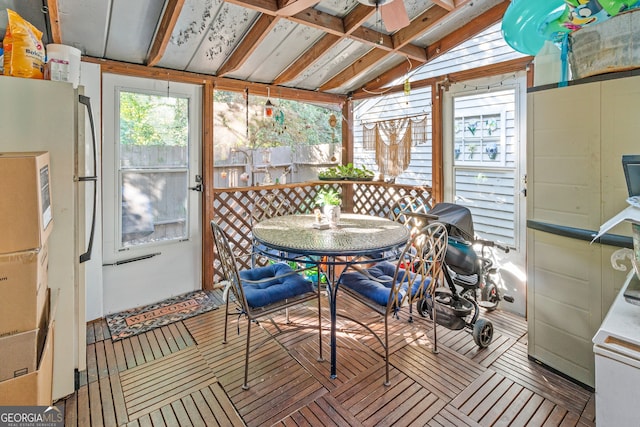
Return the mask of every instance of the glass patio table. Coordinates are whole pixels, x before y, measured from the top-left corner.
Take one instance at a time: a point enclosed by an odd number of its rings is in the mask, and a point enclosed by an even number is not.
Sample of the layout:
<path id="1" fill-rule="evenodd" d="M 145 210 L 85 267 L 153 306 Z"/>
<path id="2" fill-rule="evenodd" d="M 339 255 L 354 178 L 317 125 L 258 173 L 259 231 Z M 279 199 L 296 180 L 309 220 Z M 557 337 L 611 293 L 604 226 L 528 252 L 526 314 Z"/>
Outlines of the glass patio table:
<path id="1" fill-rule="evenodd" d="M 261 221 L 252 226 L 253 239 L 262 246 L 264 255 L 291 261 L 300 261 L 300 257 L 304 256 L 304 262 L 316 264 L 320 271 L 320 265 L 324 266 L 327 279 L 327 291 L 331 323 L 331 379 L 336 378 L 336 297 L 339 279 L 336 267 L 346 267 L 353 264 L 374 262 L 395 257 L 396 249 L 404 246 L 410 237 L 409 230 L 403 224 L 381 217 L 342 213 L 336 226 L 325 229 L 314 228 L 315 216 L 311 214 L 278 216 Z M 377 254 L 373 260 L 372 254 Z"/>

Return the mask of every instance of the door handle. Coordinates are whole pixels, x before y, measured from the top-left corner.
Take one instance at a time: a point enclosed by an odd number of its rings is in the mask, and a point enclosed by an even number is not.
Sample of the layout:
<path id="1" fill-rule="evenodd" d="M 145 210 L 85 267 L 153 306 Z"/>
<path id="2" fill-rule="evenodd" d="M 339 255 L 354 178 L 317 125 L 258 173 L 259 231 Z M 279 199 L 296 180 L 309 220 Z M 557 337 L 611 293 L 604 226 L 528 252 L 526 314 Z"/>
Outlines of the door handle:
<path id="1" fill-rule="evenodd" d="M 204 191 L 203 190 L 202 184 L 198 184 L 192 187 L 188 187 L 189 189 L 190 190 L 200 192 Z"/>

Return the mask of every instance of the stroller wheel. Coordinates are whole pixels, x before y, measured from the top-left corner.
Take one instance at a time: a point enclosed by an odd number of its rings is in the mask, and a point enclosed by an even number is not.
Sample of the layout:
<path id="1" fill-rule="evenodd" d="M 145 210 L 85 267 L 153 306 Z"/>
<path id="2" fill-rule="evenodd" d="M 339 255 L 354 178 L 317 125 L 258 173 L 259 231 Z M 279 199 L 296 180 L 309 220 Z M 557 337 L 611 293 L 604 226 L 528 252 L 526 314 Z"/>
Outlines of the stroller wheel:
<path id="1" fill-rule="evenodd" d="M 478 318 L 473 327 L 472 335 L 475 342 L 480 348 L 486 348 L 491 343 L 493 336 L 493 326 L 491 322 L 481 318 Z"/>
<path id="2" fill-rule="evenodd" d="M 421 316 L 424 317 L 429 316 L 430 319 L 432 319 L 431 305 L 426 297 L 425 297 L 423 298 L 422 298 L 416 302 L 416 309 Z"/>
<path id="3" fill-rule="evenodd" d="M 500 300 L 497 287 L 494 283 L 489 282 L 481 291 L 481 302 L 479 302 L 479 305 L 484 308 L 488 311 L 494 311 L 497 307 Z"/>

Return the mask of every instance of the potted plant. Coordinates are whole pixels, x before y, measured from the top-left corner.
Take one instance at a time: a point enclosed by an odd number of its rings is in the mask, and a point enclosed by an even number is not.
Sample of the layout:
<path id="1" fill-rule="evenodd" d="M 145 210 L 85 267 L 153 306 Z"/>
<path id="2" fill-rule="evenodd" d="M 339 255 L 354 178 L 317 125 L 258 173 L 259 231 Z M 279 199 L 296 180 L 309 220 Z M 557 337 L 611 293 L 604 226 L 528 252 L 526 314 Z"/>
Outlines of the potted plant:
<path id="1" fill-rule="evenodd" d="M 345 180 L 345 179 L 357 181 L 368 181 L 372 180 L 374 176 L 374 172 L 366 168 L 366 166 L 356 167 L 351 162 L 346 165 L 338 165 L 319 172 L 318 176 L 320 180 Z"/>
<path id="2" fill-rule="evenodd" d="M 341 194 L 334 188 L 320 190 L 316 196 L 315 203 L 318 206 L 322 206 L 324 214 L 330 224 L 334 225 L 338 223 L 340 215 L 340 207 L 342 200 Z"/>

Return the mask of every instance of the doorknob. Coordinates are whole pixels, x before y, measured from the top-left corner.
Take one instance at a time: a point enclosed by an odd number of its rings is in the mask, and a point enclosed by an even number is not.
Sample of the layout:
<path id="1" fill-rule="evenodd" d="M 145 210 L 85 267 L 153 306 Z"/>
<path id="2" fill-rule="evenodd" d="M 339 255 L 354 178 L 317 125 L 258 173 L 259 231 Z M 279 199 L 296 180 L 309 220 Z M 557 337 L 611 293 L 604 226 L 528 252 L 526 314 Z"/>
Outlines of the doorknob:
<path id="1" fill-rule="evenodd" d="M 195 180 L 197 184 L 193 187 L 188 187 L 190 190 L 195 191 L 202 192 L 203 190 L 202 184 L 201 184 L 203 180 L 201 174 L 200 176 L 199 174 L 195 176 Z"/>

